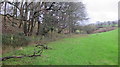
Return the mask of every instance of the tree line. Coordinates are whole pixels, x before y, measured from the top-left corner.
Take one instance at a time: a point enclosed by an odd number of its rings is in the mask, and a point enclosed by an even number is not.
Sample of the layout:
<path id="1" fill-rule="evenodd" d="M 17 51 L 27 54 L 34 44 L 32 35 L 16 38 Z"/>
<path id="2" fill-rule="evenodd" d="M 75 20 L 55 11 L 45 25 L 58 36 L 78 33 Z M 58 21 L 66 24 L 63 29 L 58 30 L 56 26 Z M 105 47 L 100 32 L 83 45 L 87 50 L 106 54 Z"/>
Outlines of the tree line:
<path id="1" fill-rule="evenodd" d="M 3 25 L 6 21 L 6 17 L 9 16 L 13 18 L 13 20 L 11 20 L 14 25 L 14 19 L 18 19 L 19 22 L 17 22 L 18 26 L 18 28 L 21 28 L 22 29 L 25 36 L 29 36 L 33 35 L 34 32 L 36 35 L 40 35 L 45 36 L 49 33 L 47 32 L 54 32 L 52 31 L 59 33 L 59 34 L 65 29 L 69 30 L 68 31 L 68 33 L 74 33 L 76 29 L 77 31 L 77 27 L 79 24 L 78 20 L 79 21 L 87 20 L 86 15 L 85 5 L 81 2 L 37 2 L 31 1 L 33 2 L 27 2 L 27 0 L 26 1 L 22 0 L 21 2 L 16 2 L 4 1 L 0 2 L 0 7 L 1 9 L 0 14 L 4 15 L 4 21 Z"/>

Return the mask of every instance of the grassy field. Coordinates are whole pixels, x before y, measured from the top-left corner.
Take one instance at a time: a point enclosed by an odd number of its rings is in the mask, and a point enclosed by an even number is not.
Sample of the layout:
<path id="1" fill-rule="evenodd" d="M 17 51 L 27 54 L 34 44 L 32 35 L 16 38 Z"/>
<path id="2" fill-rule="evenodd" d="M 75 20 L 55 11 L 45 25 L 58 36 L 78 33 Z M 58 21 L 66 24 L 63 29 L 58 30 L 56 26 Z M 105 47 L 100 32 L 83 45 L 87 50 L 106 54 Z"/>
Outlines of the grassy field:
<path id="1" fill-rule="evenodd" d="M 70 38 L 65 38 L 57 41 L 51 42 L 48 44 L 47 45 L 53 49 L 45 50 L 44 51 L 41 57 L 36 57 L 30 58 L 28 57 L 20 59 L 10 59 L 2 62 L 6 65 L 117 65 L 118 63 L 118 30 L 114 30 L 114 31 L 105 32 L 105 33 L 94 34 L 87 36 L 82 36 L 82 37 L 78 35 Z M 12 52 L 8 53 L 2 56 L 20 55 L 23 54 L 31 54 L 33 51 L 33 45 L 30 46 L 22 48 L 24 49 L 22 50 L 16 50 Z"/>

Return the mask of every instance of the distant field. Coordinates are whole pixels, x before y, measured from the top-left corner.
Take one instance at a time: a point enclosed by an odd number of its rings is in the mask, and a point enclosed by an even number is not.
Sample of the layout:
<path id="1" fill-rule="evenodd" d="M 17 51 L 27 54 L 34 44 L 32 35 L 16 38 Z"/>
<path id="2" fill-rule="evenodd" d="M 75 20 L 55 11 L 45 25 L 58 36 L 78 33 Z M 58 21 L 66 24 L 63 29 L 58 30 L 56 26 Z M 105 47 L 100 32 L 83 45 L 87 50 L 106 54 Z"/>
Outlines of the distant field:
<path id="1" fill-rule="evenodd" d="M 94 34 L 87 36 L 83 37 L 79 36 L 75 37 L 77 36 L 71 38 L 67 38 L 52 42 L 48 44 L 46 44 L 54 49 L 51 50 L 45 50 L 42 55 L 41 57 L 36 57 L 30 58 L 28 57 L 20 59 L 10 59 L 6 61 L 2 62 L 6 65 L 117 65 L 118 63 L 118 30 L 114 30 L 112 31 L 101 33 Z M 4 55 L 5 56 L 17 55 L 26 54 L 31 54 L 31 53 L 33 50 L 33 46 L 27 46 L 29 47 L 24 47 L 23 50 L 17 50 Z"/>

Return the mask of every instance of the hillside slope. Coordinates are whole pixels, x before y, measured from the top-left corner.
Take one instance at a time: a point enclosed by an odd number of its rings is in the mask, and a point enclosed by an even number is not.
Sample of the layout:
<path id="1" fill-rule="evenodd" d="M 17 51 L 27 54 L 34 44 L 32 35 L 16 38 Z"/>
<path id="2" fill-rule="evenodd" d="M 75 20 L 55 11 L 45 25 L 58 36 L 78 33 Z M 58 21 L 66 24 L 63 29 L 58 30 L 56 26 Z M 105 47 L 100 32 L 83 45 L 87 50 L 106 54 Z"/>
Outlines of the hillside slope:
<path id="1" fill-rule="evenodd" d="M 23 28 L 18 28 L 20 21 L 20 20 L 14 18 L 14 19 L 13 21 L 13 17 L 11 17 L 7 15 L 6 18 L 6 22 L 4 22 L 4 16 L 2 15 L 0 15 L 0 21 L 1 19 L 0 24 L 2 24 L 1 28 L 2 26 L 1 30 L 2 28 L 2 33 L 5 34 L 9 34 L 7 33 L 11 34 L 15 34 L 18 33 L 23 32 L 22 29 Z"/>

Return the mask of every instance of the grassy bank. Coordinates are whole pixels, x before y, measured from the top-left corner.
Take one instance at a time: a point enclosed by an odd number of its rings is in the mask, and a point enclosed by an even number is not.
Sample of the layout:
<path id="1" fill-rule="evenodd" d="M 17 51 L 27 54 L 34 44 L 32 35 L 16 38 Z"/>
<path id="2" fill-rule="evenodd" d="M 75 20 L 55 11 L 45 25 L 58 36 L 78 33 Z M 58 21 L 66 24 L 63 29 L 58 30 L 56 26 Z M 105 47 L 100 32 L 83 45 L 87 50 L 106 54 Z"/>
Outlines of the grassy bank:
<path id="1" fill-rule="evenodd" d="M 4 61 L 3 60 L 3 64 L 8 65 L 116 65 L 118 62 L 118 31 L 116 30 L 112 30 L 114 31 L 104 32 L 106 33 L 93 34 L 88 36 L 80 37 L 82 36 L 77 36 L 69 38 L 65 38 L 60 40 L 48 43 L 47 45 L 53 49 L 49 50 L 44 50 L 44 51 L 41 57 L 37 57 L 29 58 L 29 57 L 18 59 L 11 59 Z M 4 56 L 19 55 L 26 54 L 30 54 L 32 53 L 34 48 L 32 44 L 31 46 L 25 47 L 21 50 L 17 50 L 3 55 Z"/>

